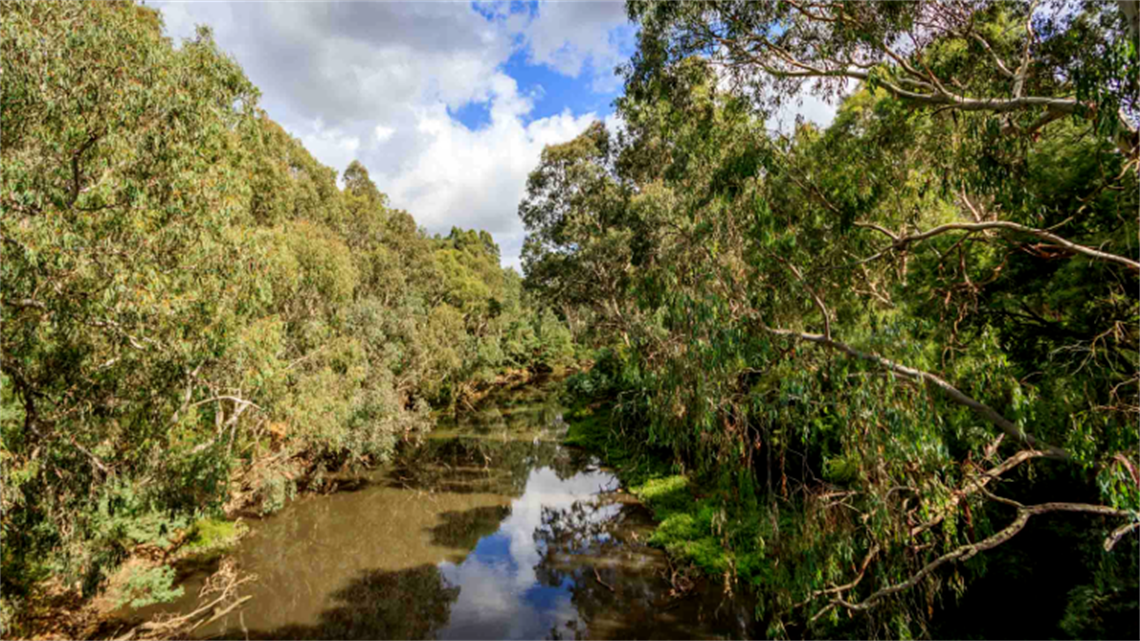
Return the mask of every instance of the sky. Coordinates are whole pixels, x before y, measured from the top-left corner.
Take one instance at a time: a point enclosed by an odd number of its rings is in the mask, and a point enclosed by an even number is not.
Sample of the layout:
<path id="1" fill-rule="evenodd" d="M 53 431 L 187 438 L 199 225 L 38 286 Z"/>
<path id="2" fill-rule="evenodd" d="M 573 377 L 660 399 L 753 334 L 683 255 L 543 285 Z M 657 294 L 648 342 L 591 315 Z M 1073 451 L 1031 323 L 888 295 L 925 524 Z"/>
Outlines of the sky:
<path id="1" fill-rule="evenodd" d="M 525 231 L 516 213 L 529 172 L 535 168 L 544 146 L 571 140 L 596 120 L 615 125 L 613 102 L 621 90 L 621 78 L 613 70 L 634 52 L 636 33 L 621 2 L 194 2 L 147 2 L 162 12 L 168 34 L 177 42 L 193 35 L 197 24 L 209 25 L 220 48 L 235 58 L 262 93 L 261 106 L 320 161 L 342 173 L 352 160 L 360 160 L 394 207 L 406 210 L 430 233 L 446 233 L 453 226 L 488 230 L 501 247 L 503 265 L 517 267 Z M 827 125 L 834 109 L 809 98 L 803 107 L 812 119 Z"/>

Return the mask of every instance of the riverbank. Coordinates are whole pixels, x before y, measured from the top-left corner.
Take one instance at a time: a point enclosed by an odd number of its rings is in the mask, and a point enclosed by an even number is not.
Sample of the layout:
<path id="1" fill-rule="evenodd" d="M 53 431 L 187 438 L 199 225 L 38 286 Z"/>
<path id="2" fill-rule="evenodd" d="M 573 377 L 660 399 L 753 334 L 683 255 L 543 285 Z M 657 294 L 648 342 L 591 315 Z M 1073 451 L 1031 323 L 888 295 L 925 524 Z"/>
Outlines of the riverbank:
<path id="1" fill-rule="evenodd" d="M 245 521 L 263 518 L 279 511 L 301 497 L 337 493 L 359 481 L 359 475 L 376 466 L 376 460 L 357 461 L 353 468 L 330 472 L 304 453 L 280 451 L 249 462 L 235 470 L 229 480 L 230 494 L 220 513 L 188 522 L 185 526 L 152 537 L 141 534 L 133 547 L 123 551 L 123 560 L 94 597 L 84 597 L 81 584 L 67 585 L 55 578 L 46 578 L 31 589 L 17 615 L 5 622 L 4 638 L 63 639 L 118 637 L 132 625 L 147 623 L 125 610 L 133 602 L 140 608 L 180 595 L 179 586 L 188 575 L 219 570 L 226 554 L 250 531 Z M 460 414 L 474 413 L 500 395 L 517 393 L 521 389 L 540 386 L 546 380 L 557 380 L 569 371 L 537 372 L 526 368 L 502 371 L 493 381 L 469 387 Z M 454 415 L 436 415 L 436 425 L 456 420 Z M 283 479 L 283 483 L 266 482 L 267 478 Z"/>
<path id="2" fill-rule="evenodd" d="M 634 446 L 619 439 L 620 427 L 613 424 L 617 419 L 608 403 L 581 405 L 568 415 L 569 429 L 564 443 L 584 448 L 600 457 L 605 464 L 613 469 L 625 488 L 651 510 L 656 526 L 647 543 L 666 551 L 675 566 L 683 567 L 690 576 L 699 575 L 721 585 L 725 597 L 731 597 L 740 591 L 749 594 L 760 584 L 764 557 L 764 539 L 759 535 L 762 512 L 756 501 L 729 501 L 734 489 L 687 473 L 682 463 L 674 461 L 670 450 L 643 445 Z"/>
<path id="3" fill-rule="evenodd" d="M 568 428 L 557 382 L 506 386 L 457 418 L 444 420 L 418 445 L 405 447 L 391 463 L 357 474 L 355 483 L 340 483 L 336 491 L 300 497 L 270 517 L 210 522 L 203 537 L 175 531 L 165 547 L 137 551 L 101 597 L 84 602 L 76 590 L 70 599 L 40 599 L 42 618 L 21 629 L 22 638 L 123 638 L 185 637 L 260 638 L 569 638 L 716 638 L 749 636 L 752 607 L 748 600 L 725 599 L 718 577 L 705 575 L 653 545 L 655 515 L 645 505 L 662 506 L 661 495 L 639 488 L 636 496 L 625 490 L 612 470 L 586 449 L 564 445 Z M 173 602 L 147 604 L 149 592 L 128 593 L 127 585 L 143 586 L 165 564 L 175 567 L 174 581 L 157 591 L 174 597 Z M 216 596 L 199 597 L 214 574 L 234 582 L 253 575 L 258 578 L 215 605 Z M 218 548 L 198 540 L 228 534 L 231 545 L 213 558 L 191 557 L 190 552 Z M 185 624 L 175 628 L 142 627 L 172 620 Z M 492 591 L 495 605 L 484 602 Z"/>
<path id="4" fill-rule="evenodd" d="M 106 581 L 102 590 L 92 598 L 84 598 L 81 584 L 67 585 L 55 577 L 38 582 L 27 597 L 19 615 L 4 632 L 3 637 L 41 640 L 103 638 L 120 638 L 134 627 L 148 622 L 117 615 L 185 594 L 181 584 L 186 577 L 196 573 L 206 572 L 216 577 L 214 583 L 228 592 L 244 578 L 226 564 L 227 556 L 250 530 L 241 518 L 233 520 L 202 518 L 183 529 L 171 532 L 160 539 L 136 545 Z M 206 619 L 226 599 L 218 600 L 220 594 L 205 600 L 212 602 L 211 611 L 184 617 L 182 621 L 167 618 L 163 627 L 155 630 L 161 636 L 176 636 L 194 623 Z M 131 638 L 143 638 L 144 629 L 131 634 Z"/>
<path id="5" fill-rule="evenodd" d="M 252 597 L 241 610 L 197 630 L 195 636 L 233 638 L 733 638 L 750 636 L 751 605 L 743 601 L 726 602 L 719 587 L 671 561 L 662 551 L 645 543 L 653 534 L 653 516 L 596 457 L 581 448 L 563 445 L 567 427 L 555 384 L 522 386 L 501 393 L 454 421 L 443 421 L 419 446 L 405 448 L 395 460 L 362 476 L 352 489 L 297 501 L 270 517 L 250 521 L 251 533 L 232 555 L 238 568 L 259 578 L 242 593 Z M 186 596 L 175 602 L 138 611 L 136 616 L 150 618 L 191 609 L 200 577 L 184 581 Z"/>

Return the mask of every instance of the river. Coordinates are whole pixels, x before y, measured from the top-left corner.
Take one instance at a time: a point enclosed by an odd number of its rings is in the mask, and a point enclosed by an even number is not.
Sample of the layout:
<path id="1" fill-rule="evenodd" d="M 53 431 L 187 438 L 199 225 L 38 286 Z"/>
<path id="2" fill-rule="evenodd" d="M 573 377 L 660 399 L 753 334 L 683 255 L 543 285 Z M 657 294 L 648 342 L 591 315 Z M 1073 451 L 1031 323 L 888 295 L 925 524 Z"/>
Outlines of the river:
<path id="1" fill-rule="evenodd" d="M 347 491 L 303 497 L 271 517 L 247 521 L 251 531 L 233 552 L 240 569 L 258 576 L 244 588 L 253 598 L 240 610 L 196 632 L 200 638 L 466 638 L 737 638 L 751 636 L 751 607 L 740 599 L 725 598 L 720 581 L 698 582 L 693 590 L 678 592 L 666 556 L 644 543 L 654 527 L 647 509 L 622 490 L 618 479 L 590 454 L 561 444 L 567 427 L 551 383 L 509 391 L 460 421 L 443 422 L 419 447 L 407 448 L 393 463 L 359 478 Z M 162 610 L 190 609 L 203 575 L 185 580 L 186 597 Z"/>

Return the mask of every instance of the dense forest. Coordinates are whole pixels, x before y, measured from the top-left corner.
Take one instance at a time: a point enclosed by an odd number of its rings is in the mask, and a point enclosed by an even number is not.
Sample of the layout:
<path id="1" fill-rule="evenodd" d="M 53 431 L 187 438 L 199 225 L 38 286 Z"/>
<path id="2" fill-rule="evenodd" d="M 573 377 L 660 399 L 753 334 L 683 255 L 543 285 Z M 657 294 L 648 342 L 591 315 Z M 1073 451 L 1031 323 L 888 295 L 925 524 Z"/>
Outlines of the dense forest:
<path id="1" fill-rule="evenodd" d="M 393 209 L 357 162 L 339 179 L 258 108 L 258 93 L 235 62 L 218 50 L 206 29 L 177 48 L 164 36 L 157 11 L 128 3 L 4 3 L 2 25 L 3 91 L 2 292 L 2 573 L 5 619 L 35 582 L 55 575 L 93 595 L 127 554 L 235 501 L 268 513 L 282 506 L 300 483 L 319 484 L 323 471 L 388 458 L 396 444 L 432 426 L 431 409 L 461 406 L 499 374 L 512 369 L 561 366 L 574 354 L 567 325 L 529 301 L 517 271 L 500 268 L 499 249 L 488 233 L 455 229 L 446 237 L 429 236 L 408 213 Z"/>
<path id="2" fill-rule="evenodd" d="M 590 307 L 610 347 L 589 374 L 571 382 L 574 390 L 616 399 L 615 445 L 659 447 L 716 496 L 686 510 L 665 511 L 660 540 L 675 552 L 760 594 L 759 614 L 771 636 L 847 637 L 987 634 L 994 637 L 1136 636 L 1140 490 L 1138 435 L 1138 287 L 1140 283 L 1137 176 L 1138 66 L 1135 4 L 1094 2 L 788 2 L 628 3 L 640 30 L 637 53 L 626 68 L 620 132 L 596 127 L 573 142 L 547 149 L 519 210 L 531 233 L 523 254 L 527 283 L 546 300 Z M 771 130 L 771 118 L 806 92 L 843 99 L 833 123 L 826 130 L 800 121 L 791 131 Z M 988 577 L 995 574 L 988 600 L 955 630 L 953 617 L 934 617 Z"/>
<path id="3" fill-rule="evenodd" d="M 957 636 L 955 608 L 996 621 L 991 636 L 1136 636 L 1140 580 L 1140 184 L 1140 62 L 1135 5 L 1128 2 L 631 2 L 626 7 L 638 30 L 637 51 L 625 66 L 616 130 L 596 123 L 575 140 L 545 149 L 518 210 L 527 231 L 522 274 L 501 267 L 499 249 L 487 232 L 458 229 L 432 236 L 386 198 L 358 161 L 339 172 L 323 166 L 258 106 L 259 93 L 203 26 L 195 39 L 173 44 L 155 10 L 129 2 L 2 3 L 0 432 L 2 625 L 12 631 L 35 587 L 51 577 L 95 596 L 130 553 L 240 505 L 267 514 L 338 469 L 381 462 L 431 428 L 439 412 L 464 412 L 487 386 L 511 372 L 593 364 L 565 382 L 579 406 L 603 416 L 591 444 L 636 468 L 664 506 L 656 542 L 732 590 L 755 593 L 757 618 L 772 637 Z M 840 105 L 830 126 L 774 124 L 809 92 Z M 136 581 L 157 597 L 171 589 L 171 573 L 160 565 Z"/>

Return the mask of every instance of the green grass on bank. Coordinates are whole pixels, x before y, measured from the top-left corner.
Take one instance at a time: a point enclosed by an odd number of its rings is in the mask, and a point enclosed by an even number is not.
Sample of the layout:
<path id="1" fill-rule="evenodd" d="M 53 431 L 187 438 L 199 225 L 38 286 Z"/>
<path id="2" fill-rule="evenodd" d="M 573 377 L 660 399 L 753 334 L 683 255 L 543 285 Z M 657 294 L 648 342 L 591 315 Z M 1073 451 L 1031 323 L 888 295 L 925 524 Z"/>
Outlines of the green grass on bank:
<path id="1" fill-rule="evenodd" d="M 570 413 L 566 444 L 582 447 L 598 454 L 608 466 L 613 468 L 627 489 L 651 509 L 658 524 L 648 543 L 666 551 L 673 559 L 684 564 L 690 563 L 706 574 L 713 576 L 729 575 L 730 580 L 756 585 L 763 579 L 765 541 L 761 533 L 763 509 L 749 492 L 740 492 L 734 485 L 735 475 L 725 473 L 719 478 L 696 478 L 691 475 L 678 473 L 670 451 L 633 442 L 615 428 L 615 419 L 609 407 L 581 408 Z"/>
<path id="2" fill-rule="evenodd" d="M 199 520 L 195 523 L 186 546 L 187 552 L 196 555 L 210 555 L 231 549 L 248 532 L 248 528 L 243 522 L 208 518 Z"/>

